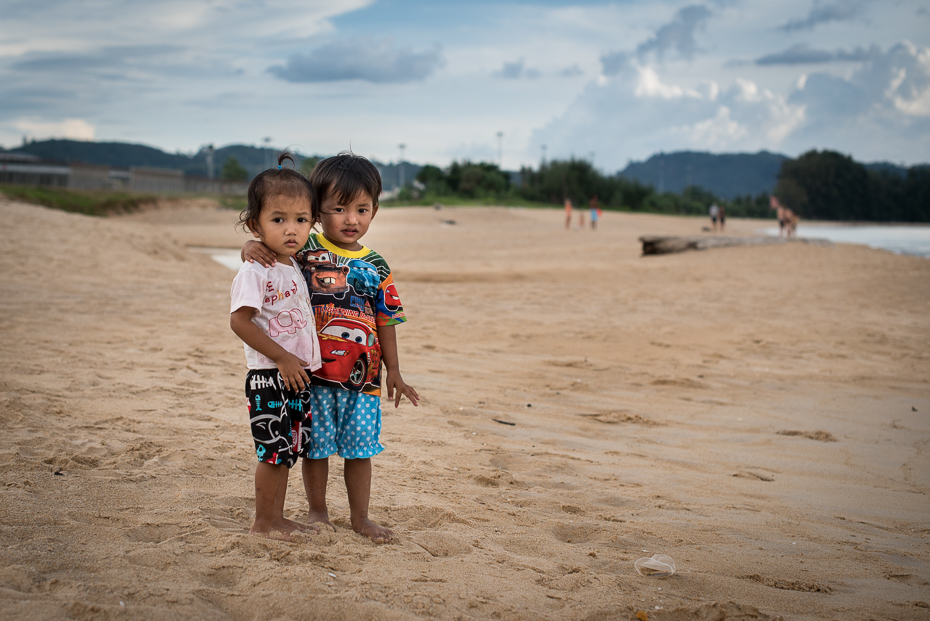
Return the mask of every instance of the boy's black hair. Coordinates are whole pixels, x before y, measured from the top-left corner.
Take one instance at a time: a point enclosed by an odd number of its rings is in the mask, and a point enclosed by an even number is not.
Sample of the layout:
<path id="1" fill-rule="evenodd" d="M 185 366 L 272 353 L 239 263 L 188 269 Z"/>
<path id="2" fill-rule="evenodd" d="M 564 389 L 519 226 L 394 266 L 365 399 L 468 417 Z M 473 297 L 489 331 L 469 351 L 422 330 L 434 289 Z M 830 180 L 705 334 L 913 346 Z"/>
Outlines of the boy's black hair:
<path id="1" fill-rule="evenodd" d="M 368 193 L 372 198 L 373 206 L 377 207 L 382 189 L 382 181 L 379 171 L 369 160 L 350 151 L 344 151 L 335 156 L 320 161 L 314 168 L 310 175 L 310 182 L 314 191 L 313 216 L 318 222 L 322 203 L 327 196 L 334 195 L 340 204 L 346 204 L 353 200 L 363 191 Z"/>
<path id="2" fill-rule="evenodd" d="M 290 161 L 292 165 L 296 164 L 293 154 L 288 151 L 284 151 L 278 155 L 278 167 L 265 170 L 257 175 L 249 184 L 247 196 L 247 206 L 239 215 L 238 225 L 250 231 L 249 223 L 257 220 L 266 201 L 276 196 L 305 197 L 311 205 L 311 215 L 316 221 L 314 205 L 314 192 L 309 180 L 293 168 L 283 168 L 284 161 Z"/>

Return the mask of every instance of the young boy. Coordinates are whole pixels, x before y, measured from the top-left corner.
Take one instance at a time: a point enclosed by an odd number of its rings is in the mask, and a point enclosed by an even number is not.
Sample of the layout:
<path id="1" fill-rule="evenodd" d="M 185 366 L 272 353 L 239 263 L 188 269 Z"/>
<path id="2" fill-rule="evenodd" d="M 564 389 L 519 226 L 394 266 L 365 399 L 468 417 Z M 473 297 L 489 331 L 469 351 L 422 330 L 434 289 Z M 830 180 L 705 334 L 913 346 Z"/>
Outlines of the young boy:
<path id="1" fill-rule="evenodd" d="M 344 472 L 353 530 L 380 544 L 391 540 L 394 532 L 371 521 L 368 516 L 372 472 L 371 459 L 385 448 L 380 444 L 381 412 L 381 362 L 385 363 L 387 396 L 398 406 L 403 395 L 416 406 L 420 397 L 413 387 L 406 385 L 400 373 L 394 325 L 406 321 L 388 264 L 381 256 L 360 243 L 377 212 L 382 185 L 379 172 L 367 159 L 351 153 L 343 153 L 319 162 L 309 177 L 314 193 L 314 216 L 322 228 L 322 234 L 312 233 L 297 258 L 308 284 L 324 365 L 311 376 L 313 426 L 305 430 L 302 468 L 310 521 L 331 525 L 326 500 L 330 456 L 336 452 L 345 459 Z M 270 264 L 275 258 L 259 242 L 248 242 L 243 249 L 244 258 Z"/>

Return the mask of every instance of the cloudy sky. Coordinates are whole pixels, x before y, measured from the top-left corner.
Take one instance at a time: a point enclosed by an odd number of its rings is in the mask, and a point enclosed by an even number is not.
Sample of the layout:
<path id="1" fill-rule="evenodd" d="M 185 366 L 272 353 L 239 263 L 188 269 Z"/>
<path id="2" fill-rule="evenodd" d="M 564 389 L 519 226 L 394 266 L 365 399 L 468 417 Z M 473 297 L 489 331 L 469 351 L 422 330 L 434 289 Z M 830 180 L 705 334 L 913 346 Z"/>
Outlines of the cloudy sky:
<path id="1" fill-rule="evenodd" d="M 407 161 L 445 165 L 454 159 L 496 160 L 500 144 L 504 168 L 538 164 L 541 156 L 592 158 L 598 168 L 611 172 L 657 152 L 689 149 L 722 152 L 770 150 L 794 156 L 812 148 L 833 148 L 865 161 L 930 162 L 930 9 L 925 0 L 625 0 L 579 3 L 550 0 L 227 0 L 3 0 L 0 38 L 0 145 L 14 147 L 25 137 L 139 142 L 171 151 L 195 151 L 206 143 L 290 145 L 308 153 L 330 154 L 347 148 L 382 161 L 396 161 L 403 142 Z"/>

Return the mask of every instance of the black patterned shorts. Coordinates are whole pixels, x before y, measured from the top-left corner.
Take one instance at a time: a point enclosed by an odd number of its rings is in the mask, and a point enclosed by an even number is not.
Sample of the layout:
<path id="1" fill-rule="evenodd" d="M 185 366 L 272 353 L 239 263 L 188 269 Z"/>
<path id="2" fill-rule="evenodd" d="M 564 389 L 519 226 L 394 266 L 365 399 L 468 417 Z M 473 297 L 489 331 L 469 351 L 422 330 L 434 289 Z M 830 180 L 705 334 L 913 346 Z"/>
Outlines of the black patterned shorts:
<path id="1" fill-rule="evenodd" d="M 311 395 L 308 384 L 306 389 L 298 391 L 286 389 L 277 369 L 249 370 L 245 384 L 245 389 L 249 412 L 252 435 L 255 443 L 257 457 L 259 461 L 277 465 L 284 465 L 289 468 L 295 464 L 301 447 L 301 428 L 303 424 L 309 424 L 311 418 L 310 405 Z"/>

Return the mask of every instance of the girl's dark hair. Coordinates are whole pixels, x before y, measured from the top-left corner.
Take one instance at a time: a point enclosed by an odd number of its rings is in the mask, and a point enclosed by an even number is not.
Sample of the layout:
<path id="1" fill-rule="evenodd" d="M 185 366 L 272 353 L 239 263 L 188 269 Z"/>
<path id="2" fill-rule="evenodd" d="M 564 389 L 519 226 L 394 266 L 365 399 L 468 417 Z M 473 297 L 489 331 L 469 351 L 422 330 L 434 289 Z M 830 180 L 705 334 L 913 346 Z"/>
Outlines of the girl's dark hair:
<path id="1" fill-rule="evenodd" d="M 314 192 L 309 180 L 293 168 L 282 167 L 285 161 L 290 161 L 292 165 L 296 165 L 296 160 L 291 152 L 285 151 L 277 155 L 278 167 L 266 170 L 258 174 L 249 184 L 247 196 L 247 206 L 239 215 L 238 225 L 250 231 L 249 223 L 257 220 L 265 203 L 270 199 L 277 196 L 305 197 L 311 205 L 311 215 L 316 219 L 315 213 L 319 210 L 314 207 Z"/>
<path id="2" fill-rule="evenodd" d="M 344 151 L 335 156 L 320 161 L 310 174 L 310 183 L 313 188 L 314 198 L 312 215 L 318 222 L 323 201 L 327 196 L 335 196 L 339 204 L 347 204 L 364 191 L 372 197 L 373 206 L 377 206 L 382 189 L 382 181 L 379 171 L 369 160 L 350 151 Z"/>

